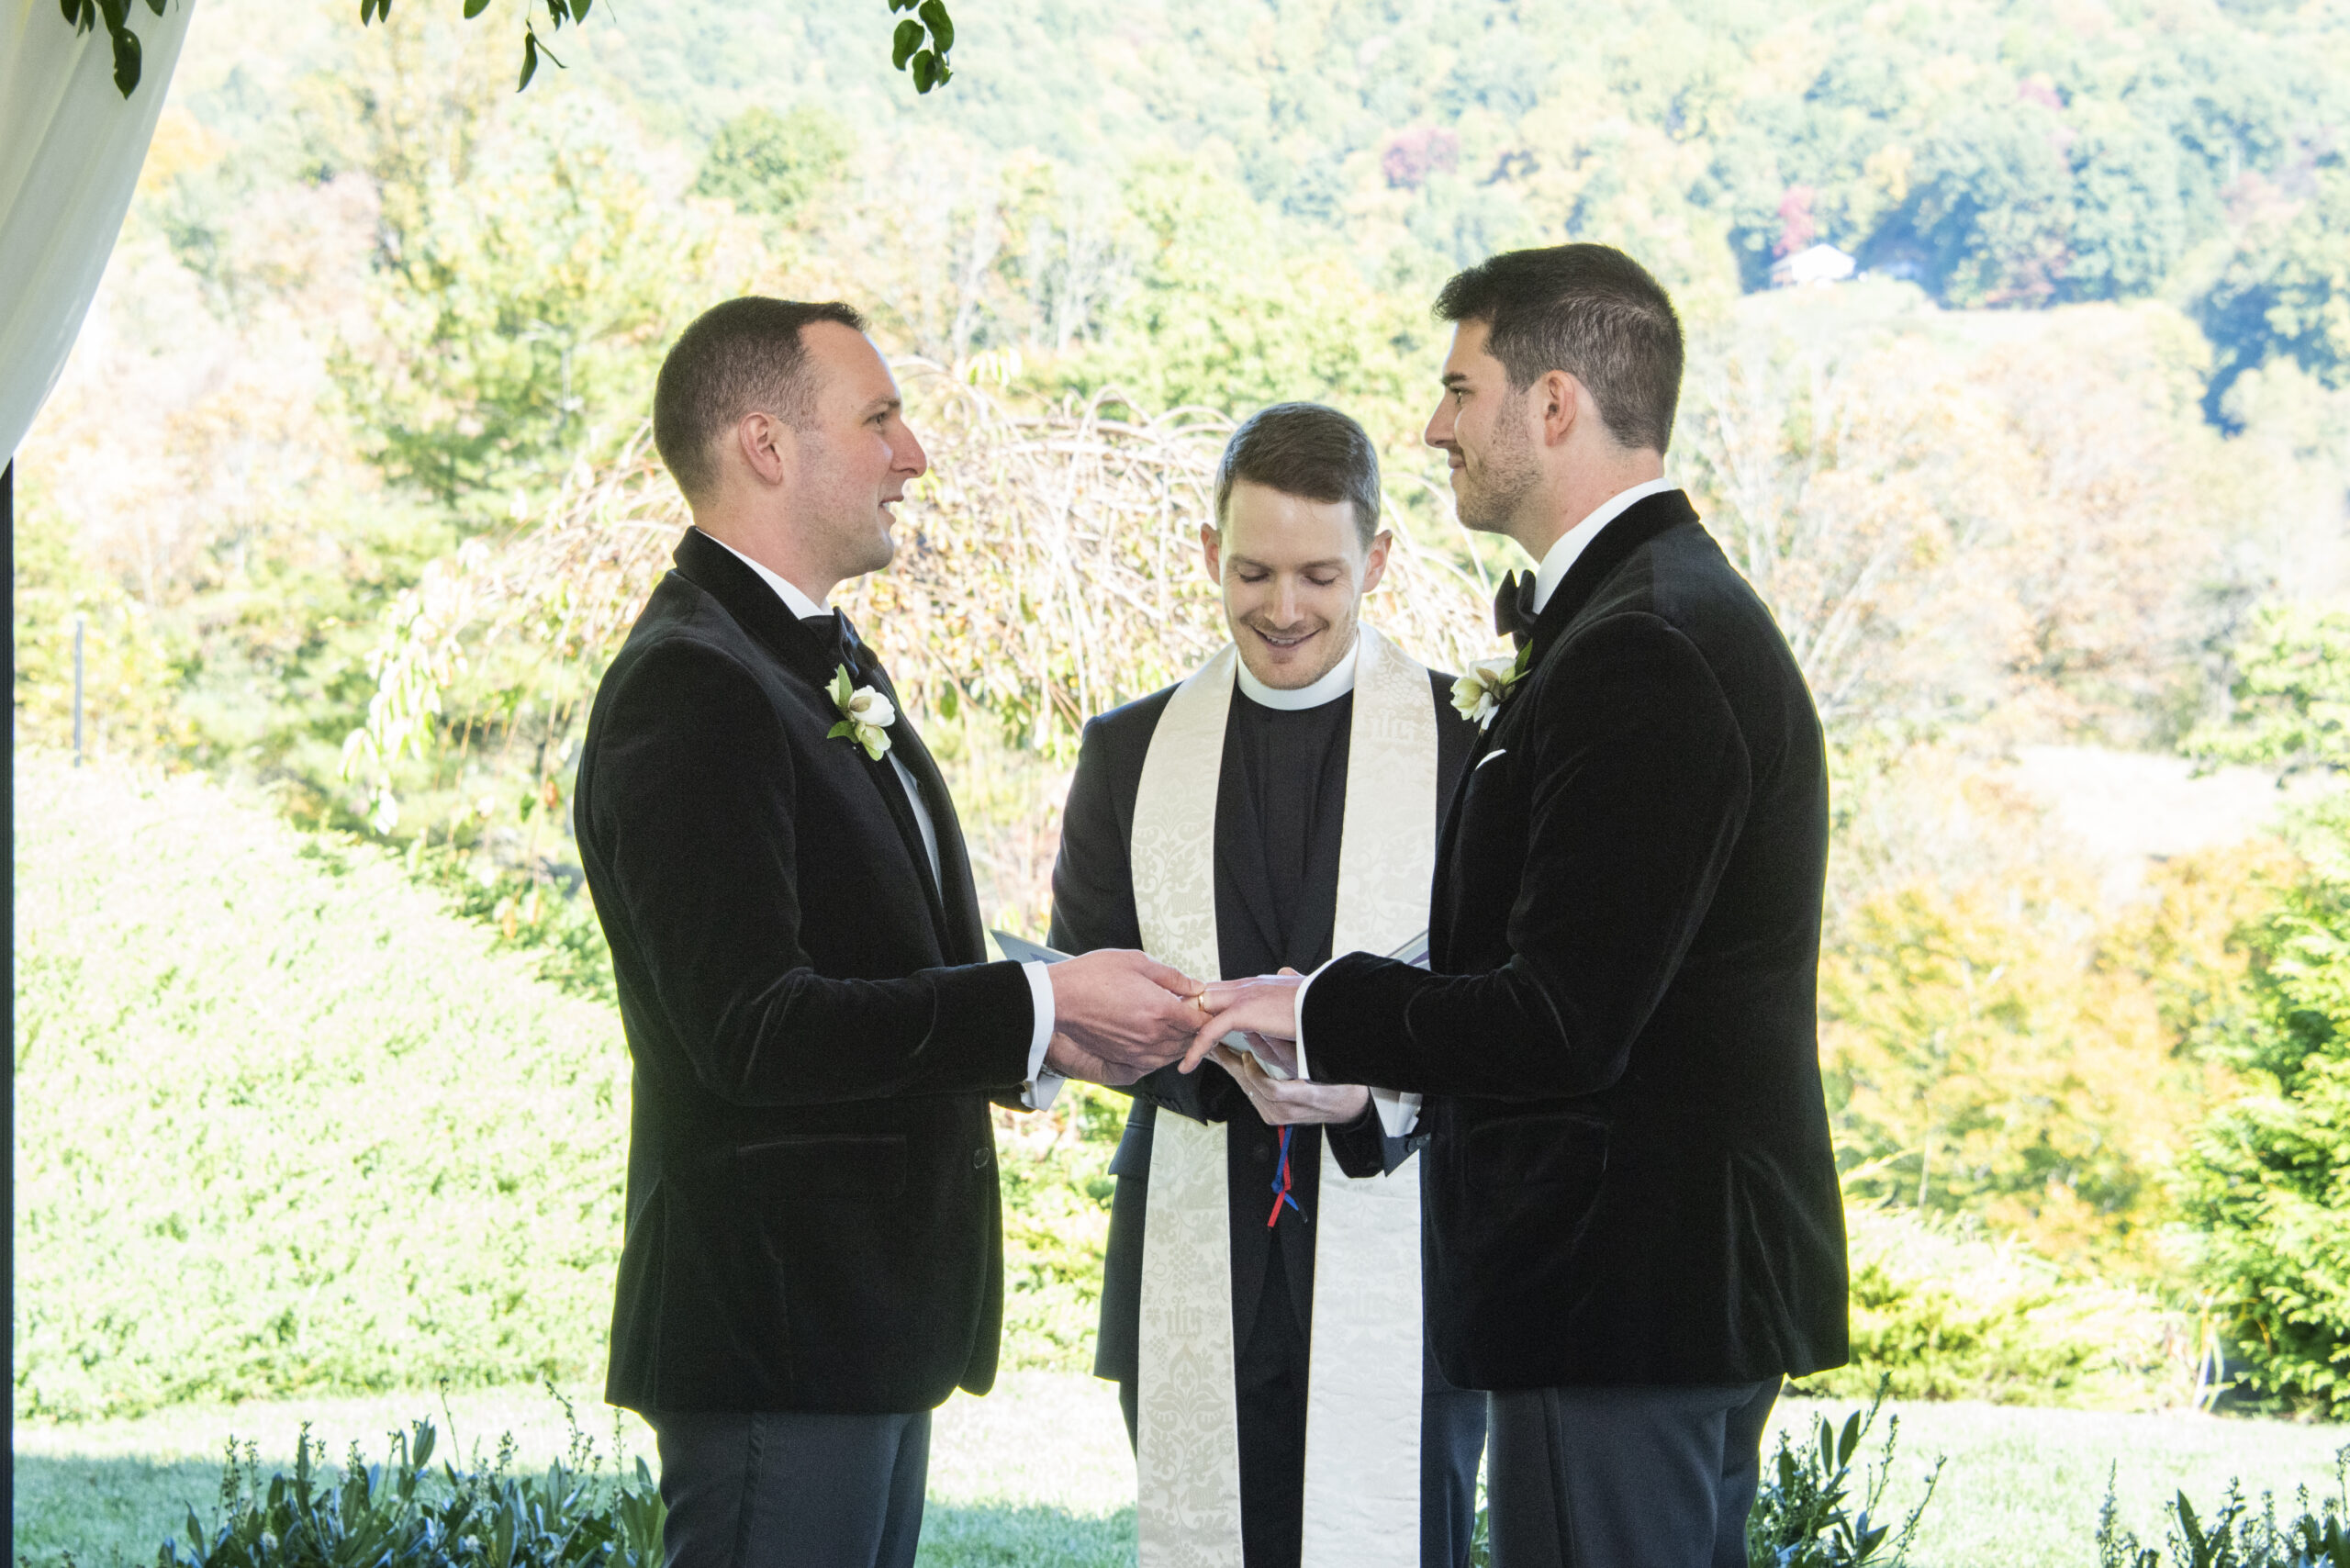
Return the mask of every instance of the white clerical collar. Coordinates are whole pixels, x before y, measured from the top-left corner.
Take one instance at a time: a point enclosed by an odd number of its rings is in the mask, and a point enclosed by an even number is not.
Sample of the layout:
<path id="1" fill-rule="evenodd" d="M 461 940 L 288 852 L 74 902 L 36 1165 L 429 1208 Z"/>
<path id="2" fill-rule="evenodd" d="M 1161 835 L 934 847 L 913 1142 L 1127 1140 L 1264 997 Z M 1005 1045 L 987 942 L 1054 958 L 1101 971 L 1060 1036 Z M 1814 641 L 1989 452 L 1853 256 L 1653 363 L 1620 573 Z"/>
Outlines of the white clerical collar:
<path id="1" fill-rule="evenodd" d="M 1538 567 L 1532 601 L 1533 612 L 1539 615 L 1575 561 L 1607 523 L 1641 499 L 1680 487 L 1670 479 L 1662 477 L 1624 489 L 1600 505 L 1553 543 Z"/>
<path id="2" fill-rule="evenodd" d="M 1319 707 L 1353 690 L 1360 644 L 1360 633 L 1351 646 L 1332 669 L 1306 687 L 1288 689 L 1269 687 L 1251 674 L 1244 661 L 1237 664 L 1237 678 L 1240 691 L 1253 702 L 1278 711 L 1300 711 Z"/>
<path id="3" fill-rule="evenodd" d="M 815 602 L 793 583 L 766 566 L 711 535 L 705 534 L 751 567 L 782 599 L 788 608 L 799 618 L 803 619 L 828 615 L 829 609 Z"/>

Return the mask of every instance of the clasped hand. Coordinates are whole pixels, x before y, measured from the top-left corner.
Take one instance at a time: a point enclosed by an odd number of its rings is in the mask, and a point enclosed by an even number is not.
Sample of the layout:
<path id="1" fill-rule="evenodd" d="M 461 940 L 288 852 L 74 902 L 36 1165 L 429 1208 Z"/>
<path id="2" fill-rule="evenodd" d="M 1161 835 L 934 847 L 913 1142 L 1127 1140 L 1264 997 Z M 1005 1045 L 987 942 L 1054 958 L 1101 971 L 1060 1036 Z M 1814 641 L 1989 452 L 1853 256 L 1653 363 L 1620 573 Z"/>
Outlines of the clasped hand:
<path id="1" fill-rule="evenodd" d="M 1299 1034 L 1295 997 L 1305 978 L 1293 969 L 1284 969 L 1280 974 L 1213 983 L 1205 988 L 1200 1006 L 1208 1016 L 1199 1025 L 1182 1059 L 1182 1071 L 1192 1072 L 1228 1034 L 1244 1034 L 1256 1052 L 1294 1078 L 1298 1068 L 1294 1045 Z"/>
<path id="2" fill-rule="evenodd" d="M 1057 1073 L 1112 1085 L 1130 1084 L 1145 1073 L 1180 1058 L 1192 1041 L 1203 1014 L 1201 983 L 1137 950 L 1101 949 L 1058 963 L 1051 971 L 1055 1008 L 1055 1032 L 1046 1051 L 1046 1064 Z"/>

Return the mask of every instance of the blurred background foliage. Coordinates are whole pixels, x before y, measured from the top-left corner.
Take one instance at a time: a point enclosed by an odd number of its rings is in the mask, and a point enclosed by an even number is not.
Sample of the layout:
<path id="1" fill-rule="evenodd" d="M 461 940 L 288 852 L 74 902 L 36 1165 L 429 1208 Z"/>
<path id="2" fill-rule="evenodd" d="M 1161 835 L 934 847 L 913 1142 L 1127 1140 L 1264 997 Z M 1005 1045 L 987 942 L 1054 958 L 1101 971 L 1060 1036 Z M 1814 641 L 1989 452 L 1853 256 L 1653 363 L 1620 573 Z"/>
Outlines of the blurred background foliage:
<path id="1" fill-rule="evenodd" d="M 1784 625 L 1821 700 L 1838 790 L 1822 1008 L 1824 1058 L 1854 1222 L 1860 1391 L 2134 1405 L 2230 1395 L 2333 1411 L 2350 1358 L 2350 1248 L 2340 1137 L 2350 874 L 2340 790 L 2350 678 L 2350 28 L 2337 6 L 1928 0 L 1905 5 L 1219 0 L 1080 10 L 1062 0 L 967 0 L 951 88 L 916 100 L 871 44 L 875 18 L 808 0 L 603 6 L 520 98 L 504 40 L 413 6 L 361 32 L 332 0 L 218 0 L 196 23 L 100 304 L 18 464 L 17 734 L 35 752 L 69 741 L 73 622 L 84 625 L 89 745 L 104 767 L 28 792 L 24 870 L 93 890 L 19 922 L 20 1010 L 41 1007 L 61 1124 L 22 1143 L 45 1204 L 18 1222 L 28 1279 L 120 1280 L 69 1326 L 19 1316 L 18 1410 L 87 1416 L 208 1391 L 516 1378 L 597 1357 L 619 1167 L 609 969 L 570 844 L 567 793 L 587 700 L 683 519 L 642 429 L 660 353 L 696 311 L 743 290 L 856 301 L 899 364 L 936 466 L 905 508 L 899 564 L 843 596 L 901 678 L 957 790 L 990 919 L 1040 930 L 1076 724 L 1183 671 L 1214 638 L 1214 599 L 1191 555 L 1208 467 L 1231 420 L 1276 398 L 1337 402 L 1379 440 L 1405 562 L 1371 612 L 1440 664 L 1491 650 L 1479 600 L 1506 551 L 1460 532 L 1422 428 L 1445 338 L 1427 303 L 1450 271 L 1499 247 L 1585 238 L 1627 246 L 1674 288 L 1693 346 L 1671 466 Z M 390 1080 L 386 1041 L 303 987 L 191 1004 L 107 944 L 186 942 L 177 976 L 269 974 L 268 944 L 306 919 L 386 955 L 347 980 L 429 1051 L 483 1049 L 514 1084 L 558 1073 L 574 1199 L 559 1245 L 580 1291 L 449 1256 L 467 1312 L 436 1317 L 416 1282 L 445 1267 L 346 1199 L 382 1191 L 438 1215 L 434 1168 L 542 1137 L 453 1105 L 445 1150 L 385 1167 L 361 1111 L 278 1074 L 289 1040 L 416 1108 L 443 1092 Z M 1014 1361 L 1083 1365 L 1119 1101 L 1088 1094 L 1003 1126 Z M 308 1257 L 330 1226 L 362 1238 L 285 1278 L 378 1305 L 274 1329 L 296 1286 L 230 1271 L 169 1344 L 132 1295 L 193 1255 Z M 138 1137 L 199 1150 L 185 1215 L 120 1225 L 74 1165 Z M 189 846 L 211 831 L 259 846 L 218 875 L 317 890 L 224 921 Z M 233 1173 L 289 1126 L 318 1127 L 298 1202 Z M 1773 266 L 1828 243 L 1858 259 L 1853 282 L 1773 289 Z M 238 1145 L 212 1106 L 275 1106 Z M 104 940 L 55 911 L 117 907 Z M 150 1077 L 191 1086 L 133 1114 Z"/>

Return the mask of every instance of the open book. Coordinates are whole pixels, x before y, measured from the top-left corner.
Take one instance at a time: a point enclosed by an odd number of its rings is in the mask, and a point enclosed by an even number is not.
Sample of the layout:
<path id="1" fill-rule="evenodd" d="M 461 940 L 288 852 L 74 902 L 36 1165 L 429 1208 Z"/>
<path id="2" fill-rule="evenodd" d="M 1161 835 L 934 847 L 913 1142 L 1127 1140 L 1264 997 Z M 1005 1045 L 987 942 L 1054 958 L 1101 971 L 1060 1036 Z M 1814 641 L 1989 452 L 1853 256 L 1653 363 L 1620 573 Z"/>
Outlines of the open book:
<path id="1" fill-rule="evenodd" d="M 1050 964 L 1065 961 L 1072 956 L 1001 930 L 991 929 L 990 933 L 1007 959 L 1018 962 L 1040 962 Z M 1237 1032 L 1226 1035 L 1219 1043 L 1237 1052 L 1256 1057 L 1262 1070 L 1276 1080 L 1288 1080 L 1292 1075 L 1288 1070 L 1258 1050 L 1246 1035 Z M 1425 929 L 1388 954 L 1388 958 L 1425 969 L 1430 964 L 1430 935 Z"/>

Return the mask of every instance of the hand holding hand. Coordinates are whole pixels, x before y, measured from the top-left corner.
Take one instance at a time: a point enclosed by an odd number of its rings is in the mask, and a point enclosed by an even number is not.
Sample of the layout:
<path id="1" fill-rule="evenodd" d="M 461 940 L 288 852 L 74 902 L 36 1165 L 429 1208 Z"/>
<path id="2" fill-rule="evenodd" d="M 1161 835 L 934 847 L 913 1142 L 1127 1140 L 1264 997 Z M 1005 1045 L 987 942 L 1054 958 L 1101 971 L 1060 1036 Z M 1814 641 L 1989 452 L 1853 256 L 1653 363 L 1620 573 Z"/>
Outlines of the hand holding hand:
<path id="1" fill-rule="evenodd" d="M 1084 1050 L 1068 1034 L 1057 1031 L 1048 1043 L 1045 1061 L 1046 1070 L 1066 1078 L 1079 1079 L 1112 1087 L 1125 1087 L 1137 1081 L 1143 1074 L 1139 1069 L 1110 1061 Z"/>
<path id="2" fill-rule="evenodd" d="M 1370 1103 L 1370 1090 L 1360 1085 L 1336 1085 L 1293 1080 L 1277 1080 L 1267 1073 L 1254 1058 L 1219 1044 L 1212 1047 L 1209 1056 L 1234 1078 L 1265 1123 L 1273 1126 L 1346 1123 L 1358 1119 Z"/>
<path id="3" fill-rule="evenodd" d="M 1136 950 L 1101 949 L 1056 964 L 1051 971 L 1057 1033 L 1046 1060 L 1059 1048 L 1067 1059 L 1088 1058 L 1106 1069 L 1128 1071 L 1126 1081 L 1181 1057 L 1203 1014 L 1198 996 L 1203 988 L 1185 974 Z"/>
<path id="4" fill-rule="evenodd" d="M 1295 1054 L 1281 1047 L 1299 1036 L 1294 996 L 1305 979 L 1292 969 L 1278 975 L 1216 983 L 1206 988 L 1201 1005 L 1210 1016 L 1197 1027 L 1182 1061 L 1182 1071 L 1193 1071 L 1225 1034 L 1239 1031 L 1260 1038 L 1278 1064 L 1294 1074 Z"/>

